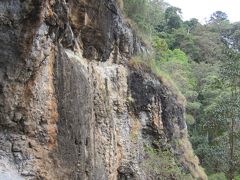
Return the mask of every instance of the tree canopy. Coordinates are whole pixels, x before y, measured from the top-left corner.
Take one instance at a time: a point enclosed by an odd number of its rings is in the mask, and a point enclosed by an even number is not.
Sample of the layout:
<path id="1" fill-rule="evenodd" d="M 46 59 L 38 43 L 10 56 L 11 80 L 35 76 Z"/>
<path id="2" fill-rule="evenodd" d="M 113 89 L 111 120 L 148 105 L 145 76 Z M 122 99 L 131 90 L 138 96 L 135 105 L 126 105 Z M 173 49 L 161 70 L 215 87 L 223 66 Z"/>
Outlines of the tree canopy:
<path id="1" fill-rule="evenodd" d="M 209 175 L 209 179 L 235 179 L 240 178 L 240 92 L 240 22 L 230 23 L 228 19 L 228 15 L 224 12 L 220 11 L 213 12 L 207 23 L 203 25 L 195 18 L 185 21 L 181 17 L 181 9 L 169 5 L 163 1 L 157 0 L 125 0 L 125 13 L 139 28 L 145 34 L 150 34 L 149 39 L 152 45 L 153 51 L 150 59 L 151 63 L 154 62 L 153 72 L 159 71 L 162 76 L 166 76 L 171 79 L 179 91 L 184 95 L 187 100 L 186 107 L 186 119 L 193 147 L 200 160 L 201 164 Z"/>

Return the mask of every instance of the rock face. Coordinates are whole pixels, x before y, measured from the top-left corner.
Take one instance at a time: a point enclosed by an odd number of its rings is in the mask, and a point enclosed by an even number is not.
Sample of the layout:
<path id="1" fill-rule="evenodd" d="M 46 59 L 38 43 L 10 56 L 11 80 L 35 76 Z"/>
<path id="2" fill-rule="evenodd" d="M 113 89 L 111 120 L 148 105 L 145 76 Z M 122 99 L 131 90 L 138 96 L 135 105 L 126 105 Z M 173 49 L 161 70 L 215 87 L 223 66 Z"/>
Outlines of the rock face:
<path id="1" fill-rule="evenodd" d="M 167 147 L 172 150 L 184 169 L 191 174 L 193 178 L 206 179 L 205 175 L 198 164 L 197 158 L 193 155 L 190 143 L 187 138 L 187 129 L 184 118 L 184 107 L 175 94 L 160 80 L 152 74 L 129 68 L 126 63 L 134 53 L 146 53 L 143 43 L 138 40 L 129 26 L 125 24 L 119 8 L 114 0 L 1 0 L 0 5 L 0 178 L 9 179 L 79 179 L 114 180 L 151 179 L 151 175 L 141 166 L 146 156 L 145 147 L 147 146 L 156 148 Z"/>

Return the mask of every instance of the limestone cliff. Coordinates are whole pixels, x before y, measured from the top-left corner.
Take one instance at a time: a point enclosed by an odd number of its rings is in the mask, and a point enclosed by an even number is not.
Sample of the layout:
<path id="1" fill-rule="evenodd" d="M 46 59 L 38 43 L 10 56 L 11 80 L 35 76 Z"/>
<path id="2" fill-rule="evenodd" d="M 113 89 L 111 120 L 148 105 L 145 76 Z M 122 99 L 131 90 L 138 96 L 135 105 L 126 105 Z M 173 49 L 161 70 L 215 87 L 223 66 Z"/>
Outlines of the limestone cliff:
<path id="1" fill-rule="evenodd" d="M 115 0 L 0 0 L 0 179 L 82 179 L 111 180 L 152 179 L 151 175 L 142 167 L 146 154 L 145 147 L 161 148 L 166 147 L 171 150 L 179 161 L 181 166 L 196 179 L 207 179 L 198 164 L 197 158 L 193 155 L 190 143 L 187 138 L 187 129 L 184 118 L 184 106 L 175 94 L 160 80 L 149 72 L 144 72 L 127 66 L 131 56 L 136 53 L 148 53 L 143 44 L 137 39 L 130 27 L 125 23 L 121 12 Z"/>

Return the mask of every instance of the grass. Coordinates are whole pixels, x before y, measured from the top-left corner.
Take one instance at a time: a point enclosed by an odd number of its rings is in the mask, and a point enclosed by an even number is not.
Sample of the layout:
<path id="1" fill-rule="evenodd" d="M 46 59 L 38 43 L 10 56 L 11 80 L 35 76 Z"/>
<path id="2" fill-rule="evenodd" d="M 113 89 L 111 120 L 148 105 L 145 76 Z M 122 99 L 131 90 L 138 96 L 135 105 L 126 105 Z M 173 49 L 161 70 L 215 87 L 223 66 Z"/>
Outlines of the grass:
<path id="1" fill-rule="evenodd" d="M 121 11 L 123 11 L 124 5 L 123 0 L 118 0 L 116 1 L 117 3 L 118 8 L 119 7 Z"/>
<path id="2" fill-rule="evenodd" d="M 123 15 L 124 21 L 132 30 L 134 35 L 136 35 L 137 39 L 142 43 L 143 43 L 143 45 L 149 49 L 153 48 L 152 47 L 152 43 L 151 34 L 145 32 L 138 27 L 137 23 L 132 20 L 133 19 L 128 18 L 125 12 L 123 10 L 124 17 Z"/>
<path id="3" fill-rule="evenodd" d="M 183 132 L 184 135 L 183 136 L 179 141 L 179 147 L 183 154 L 182 154 L 180 158 L 180 162 L 187 166 L 191 172 L 191 174 L 193 174 L 195 178 L 200 179 L 206 180 L 207 178 L 206 174 L 205 174 L 204 170 L 200 165 L 198 157 L 194 155 L 193 151 L 192 146 L 189 140 L 188 141 L 187 133 L 185 133 Z"/>
<path id="4" fill-rule="evenodd" d="M 145 146 L 146 157 L 142 163 L 142 165 L 145 171 L 153 177 L 150 178 L 155 179 L 164 179 L 162 180 L 169 179 L 190 180 L 194 179 L 189 174 L 187 175 L 178 165 L 176 161 L 175 162 L 174 154 L 168 150 L 155 149 L 151 147 L 147 146 L 146 148 Z"/>
<path id="5" fill-rule="evenodd" d="M 149 54 L 147 55 L 141 55 L 133 56 L 128 63 L 129 67 L 133 68 L 142 72 L 151 73 L 155 75 L 160 81 L 162 83 L 169 89 L 171 89 L 172 93 L 176 95 L 177 101 L 178 102 L 181 104 L 185 105 L 186 104 L 186 100 L 177 86 L 171 78 L 170 75 L 162 70 L 161 69 L 160 65 L 154 60 L 153 55 Z"/>

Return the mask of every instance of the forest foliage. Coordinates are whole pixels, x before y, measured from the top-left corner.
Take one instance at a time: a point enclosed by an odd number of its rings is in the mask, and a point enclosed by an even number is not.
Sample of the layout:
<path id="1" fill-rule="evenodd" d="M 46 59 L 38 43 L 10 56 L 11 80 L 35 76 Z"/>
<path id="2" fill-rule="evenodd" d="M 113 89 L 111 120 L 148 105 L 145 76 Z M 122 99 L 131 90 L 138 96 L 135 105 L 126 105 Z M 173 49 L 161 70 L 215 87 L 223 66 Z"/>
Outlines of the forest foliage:
<path id="1" fill-rule="evenodd" d="M 228 20 L 227 14 L 221 11 L 217 11 L 213 13 L 206 24 L 202 24 L 194 18 L 185 22 L 181 16 L 181 9 L 169 5 L 161 0 L 124 0 L 124 12 L 137 29 L 140 35 L 143 34 L 142 38 L 149 42 L 153 50 L 147 59 L 138 55 L 137 62 L 147 65 L 158 75 L 167 77 L 184 96 L 187 100 L 186 107 L 186 119 L 191 140 L 194 150 L 210 179 L 240 179 L 240 22 L 232 23 Z"/>

